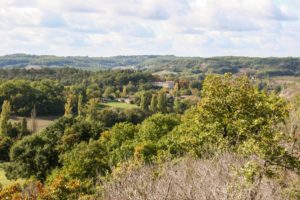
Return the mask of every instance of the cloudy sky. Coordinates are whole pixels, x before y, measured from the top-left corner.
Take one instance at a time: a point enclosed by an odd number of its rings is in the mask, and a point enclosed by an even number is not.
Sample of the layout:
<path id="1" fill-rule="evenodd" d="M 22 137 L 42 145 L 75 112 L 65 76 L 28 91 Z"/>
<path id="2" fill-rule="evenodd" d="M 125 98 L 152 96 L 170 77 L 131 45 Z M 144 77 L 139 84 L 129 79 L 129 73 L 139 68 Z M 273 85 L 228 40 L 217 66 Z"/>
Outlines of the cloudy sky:
<path id="1" fill-rule="evenodd" d="M 170 54 L 184 56 L 200 56 L 204 57 L 224 55 L 267 56 L 300 56 L 300 0 L 0 0 L 0 55 L 16 53 L 66 55 L 97 56 L 155 54 Z"/>

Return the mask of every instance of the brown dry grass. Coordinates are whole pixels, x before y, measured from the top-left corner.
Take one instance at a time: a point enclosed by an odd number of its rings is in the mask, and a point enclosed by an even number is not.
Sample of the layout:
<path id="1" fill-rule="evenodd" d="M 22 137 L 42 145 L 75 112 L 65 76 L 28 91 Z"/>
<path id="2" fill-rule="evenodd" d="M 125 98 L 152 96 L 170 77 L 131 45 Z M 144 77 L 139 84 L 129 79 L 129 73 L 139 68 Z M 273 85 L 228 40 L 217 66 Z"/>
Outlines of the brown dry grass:
<path id="1" fill-rule="evenodd" d="M 55 119 L 59 118 L 59 116 L 40 116 L 42 117 L 37 117 L 36 119 L 36 123 L 37 129 L 36 127 L 36 132 L 38 132 L 43 129 L 50 125 Z M 10 120 L 12 122 L 20 122 L 23 118 L 24 117 L 12 116 Z M 31 118 L 26 117 L 28 126 L 29 131 L 30 130 L 32 130 L 32 122 Z"/>
<path id="2" fill-rule="evenodd" d="M 299 93 L 300 89 L 300 77 L 288 76 L 283 76 L 281 77 L 275 77 L 270 80 L 274 81 L 277 85 L 278 84 L 282 86 L 283 86 L 283 90 L 280 95 L 285 98 L 289 99 L 293 98 L 295 94 Z"/>
<path id="3" fill-rule="evenodd" d="M 293 197 L 288 197 L 285 193 L 285 188 L 278 182 L 264 178 L 258 183 L 256 182 L 252 185 L 247 184 L 243 178 L 237 172 L 246 160 L 227 154 L 218 158 L 209 160 L 195 159 L 187 158 L 177 164 L 167 163 L 163 167 L 153 166 L 144 167 L 140 170 L 130 171 L 124 176 L 113 181 L 104 183 L 104 199 L 111 200 L 199 200 L 216 200 L 225 199 L 236 200 L 240 199 L 247 200 L 261 200 L 270 199 L 274 200 L 287 199 L 293 199 Z M 288 174 L 287 177 L 289 176 L 294 178 L 294 174 Z M 288 185 L 288 181 L 283 183 Z M 286 180 L 291 179 L 286 177 Z"/>

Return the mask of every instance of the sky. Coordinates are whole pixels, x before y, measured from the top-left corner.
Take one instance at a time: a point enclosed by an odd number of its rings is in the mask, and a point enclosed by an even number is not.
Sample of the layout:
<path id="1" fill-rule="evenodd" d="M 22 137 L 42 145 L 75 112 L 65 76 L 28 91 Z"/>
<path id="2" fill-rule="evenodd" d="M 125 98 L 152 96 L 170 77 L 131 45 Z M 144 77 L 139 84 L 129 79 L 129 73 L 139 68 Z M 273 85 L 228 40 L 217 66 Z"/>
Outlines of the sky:
<path id="1" fill-rule="evenodd" d="M 257 56 L 261 57 L 274 56 L 300 56 L 300 0 L 0 0 L 0 55 L 22 53 L 43 55 L 76 56 L 104 56 L 127 55 L 167 55 L 208 57 L 215 56 Z"/>

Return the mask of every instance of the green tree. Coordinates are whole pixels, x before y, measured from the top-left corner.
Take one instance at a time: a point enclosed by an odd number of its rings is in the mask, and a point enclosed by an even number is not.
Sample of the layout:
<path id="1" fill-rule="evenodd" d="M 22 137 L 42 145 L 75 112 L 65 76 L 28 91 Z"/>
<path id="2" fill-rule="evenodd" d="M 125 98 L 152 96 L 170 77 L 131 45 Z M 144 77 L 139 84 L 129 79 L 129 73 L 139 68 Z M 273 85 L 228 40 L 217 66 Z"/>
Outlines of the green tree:
<path id="1" fill-rule="evenodd" d="M 176 126 L 180 124 L 180 120 L 178 115 L 172 114 L 168 114 L 164 115 L 164 114 L 159 113 L 154 115 L 153 115 L 145 120 L 143 122 L 139 128 L 139 132 L 136 137 L 140 139 L 138 140 L 146 140 L 157 141 L 161 138 L 167 134 Z"/>
<path id="2" fill-rule="evenodd" d="M 114 92 L 114 88 L 110 86 L 106 87 L 106 88 L 103 94 L 103 97 L 108 98 L 110 98 Z"/>
<path id="3" fill-rule="evenodd" d="M 95 98 L 100 98 L 101 96 L 101 91 L 98 85 L 96 84 L 92 84 L 88 86 L 86 90 L 86 94 L 88 98 L 88 99 Z"/>
<path id="4" fill-rule="evenodd" d="M 8 134 L 8 125 L 11 112 L 11 106 L 9 101 L 6 100 L 3 102 L 1 115 L 0 128 L 0 132 L 2 136 L 4 136 Z"/>
<path id="5" fill-rule="evenodd" d="M 37 114 L 36 107 L 34 104 L 34 106 L 31 113 L 31 131 L 32 133 L 36 132 L 37 126 L 37 118 L 36 120 Z"/>
<path id="6" fill-rule="evenodd" d="M 162 89 L 158 94 L 158 96 L 157 101 L 158 101 L 157 105 L 157 109 L 159 112 L 166 113 L 167 111 L 167 99 L 166 94 Z"/>
<path id="7" fill-rule="evenodd" d="M 177 97 L 180 96 L 180 90 L 179 85 L 180 84 L 176 83 L 172 91 L 173 96 Z"/>
<path id="8" fill-rule="evenodd" d="M 127 94 L 128 93 L 136 92 L 137 89 L 136 88 L 132 81 L 129 81 L 129 82 L 126 87 Z"/>
<path id="9" fill-rule="evenodd" d="M 64 133 L 66 127 L 70 127 L 76 122 L 74 118 L 68 118 L 62 117 L 45 129 L 38 133 L 25 137 L 18 141 L 14 143 L 10 150 L 10 160 L 12 161 L 5 169 L 7 177 L 11 179 L 24 178 L 34 177 L 39 180 L 44 181 L 54 168 L 60 166 L 59 162 L 59 158 L 60 152 L 57 146 L 60 140 Z"/>
<path id="10" fill-rule="evenodd" d="M 83 141 L 87 142 L 91 139 L 97 139 L 100 137 L 100 133 L 103 132 L 104 128 L 102 124 L 98 122 L 94 121 L 89 121 L 81 118 L 77 118 L 75 123 L 71 126 L 66 126 L 63 135 L 60 139 L 58 143 L 58 147 L 57 148 L 61 154 L 72 149 L 75 145 Z"/>
<path id="11" fill-rule="evenodd" d="M 73 115 L 73 98 L 70 94 L 67 98 L 67 100 L 65 106 L 65 112 L 64 116 L 68 116 L 69 117 Z"/>
<path id="12" fill-rule="evenodd" d="M 151 94 L 148 92 L 142 92 L 141 96 L 141 100 L 140 105 L 141 109 L 147 111 L 149 110 L 149 107 L 151 99 Z"/>
<path id="13" fill-rule="evenodd" d="M 174 111 L 179 114 L 183 114 L 184 112 L 188 107 L 188 103 L 186 101 L 182 100 L 175 100 L 174 105 Z"/>
<path id="14" fill-rule="evenodd" d="M 10 152 L 10 158 L 12 162 L 10 164 L 6 169 L 6 176 L 13 179 L 22 178 L 28 178 L 32 176 L 40 180 L 45 181 L 46 178 L 50 173 L 52 169 L 58 166 L 58 153 L 54 146 L 58 140 L 58 135 L 54 134 L 50 132 L 44 131 L 44 132 L 26 137 L 13 145 Z"/>
<path id="15" fill-rule="evenodd" d="M 19 135 L 21 138 L 29 134 L 30 133 L 27 126 L 27 120 L 24 116 L 24 119 L 23 117 L 20 125 L 20 131 Z"/>
<path id="16" fill-rule="evenodd" d="M 137 141 L 134 147 L 134 159 L 144 162 L 158 162 L 161 158 L 160 154 L 162 155 L 166 152 L 169 147 L 167 146 L 165 141 L 167 137 L 174 128 L 180 124 L 180 120 L 178 115 L 173 114 L 169 114 L 165 115 L 160 113 L 153 115 L 145 120 L 144 120 L 142 124 L 138 127 L 139 131 L 136 135 L 135 140 Z"/>
<path id="17" fill-rule="evenodd" d="M 13 143 L 13 140 L 10 138 L 5 136 L 1 136 L 0 139 L 0 161 L 9 161 L 9 152 L 11 147 Z"/>
<path id="18" fill-rule="evenodd" d="M 82 116 L 83 110 L 83 97 L 84 96 L 80 95 L 78 97 L 78 109 L 77 107 L 78 112 L 78 116 Z"/>
<path id="19" fill-rule="evenodd" d="M 90 99 L 87 105 L 87 119 L 91 121 L 93 121 L 97 119 L 97 110 L 98 110 L 97 108 L 99 104 L 99 100 L 97 98 L 93 98 L 91 99 Z"/>
<path id="20" fill-rule="evenodd" d="M 7 81 L 0 85 L 0 94 L 1 98 L 6 100 L 10 102 L 11 106 L 11 110 L 15 113 L 21 115 L 29 114 L 32 107 L 36 99 L 36 92 L 30 85 L 30 81 L 26 80 L 9 80 L 11 81 Z"/>
<path id="21" fill-rule="evenodd" d="M 121 97 L 126 97 L 127 95 L 127 86 L 124 85 L 122 90 Z"/>
<path id="22" fill-rule="evenodd" d="M 126 122 L 122 123 L 119 123 L 115 125 L 108 131 L 103 133 L 101 136 L 100 140 L 107 150 L 109 155 L 108 157 L 110 165 L 114 166 L 121 162 L 131 158 L 133 157 L 133 153 L 134 139 L 135 135 L 138 131 L 136 126 L 130 123 Z"/>
<path id="23" fill-rule="evenodd" d="M 150 111 L 154 112 L 154 114 L 157 110 L 157 103 L 158 105 L 157 95 L 155 94 L 153 94 L 151 100 L 150 107 Z"/>
<path id="24" fill-rule="evenodd" d="M 231 150 L 246 155 L 254 155 L 258 156 L 266 162 L 265 168 L 274 165 L 297 171 L 299 174 L 300 168 L 300 161 L 294 157 L 289 153 L 288 149 L 281 145 L 287 143 L 284 138 L 284 133 L 279 129 L 279 125 L 284 122 L 288 114 L 288 106 L 285 100 L 272 93 L 268 94 L 264 91 L 260 91 L 253 86 L 247 77 L 233 77 L 230 73 L 223 76 L 219 75 L 208 75 L 203 83 L 202 98 L 197 107 L 190 110 L 184 117 L 184 123 L 178 127 L 171 138 L 173 142 L 177 143 L 175 151 L 180 152 L 181 150 L 191 152 L 200 156 L 208 152 L 214 153 L 221 150 Z"/>
<path id="25" fill-rule="evenodd" d="M 59 83 L 56 81 L 45 79 L 40 80 L 42 81 L 35 81 L 30 83 L 31 88 L 32 87 L 34 94 L 29 102 L 30 106 L 28 110 L 28 115 L 32 110 L 33 106 L 36 106 L 36 108 L 39 112 L 39 115 L 58 115 L 63 114 L 64 110 L 64 94 L 63 96 L 64 89 L 63 85 Z"/>
<path id="26" fill-rule="evenodd" d="M 63 167 L 60 172 L 65 176 L 69 178 L 76 178 L 81 180 L 92 179 L 96 180 L 98 175 L 103 175 L 110 170 L 107 159 L 108 158 L 105 150 L 99 141 L 91 140 L 89 143 L 83 142 L 75 146 L 72 150 L 67 152 L 61 156 L 63 165 Z"/>
<path id="27" fill-rule="evenodd" d="M 116 98 L 120 98 L 121 93 L 120 90 L 116 90 L 114 94 L 115 99 Z"/>

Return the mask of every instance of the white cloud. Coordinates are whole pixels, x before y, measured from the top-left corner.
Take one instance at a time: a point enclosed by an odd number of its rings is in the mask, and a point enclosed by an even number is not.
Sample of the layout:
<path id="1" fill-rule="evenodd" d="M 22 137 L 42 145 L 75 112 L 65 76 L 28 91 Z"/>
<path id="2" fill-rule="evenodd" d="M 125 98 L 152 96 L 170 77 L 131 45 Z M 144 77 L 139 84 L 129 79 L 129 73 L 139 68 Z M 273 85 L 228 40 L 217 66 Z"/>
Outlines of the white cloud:
<path id="1" fill-rule="evenodd" d="M 6 7 L 8 8 L 0 9 L 0 27 L 2 30 L 5 29 L 11 29 L 17 27 L 23 27 L 34 26 L 38 25 L 39 21 L 38 20 L 41 14 L 38 9 L 32 8 L 20 8 Z"/>
<path id="2" fill-rule="evenodd" d="M 21 52 L 39 54 L 78 55 L 104 56 L 120 54 L 169 54 L 205 56 L 222 55 L 283 56 L 289 55 L 298 56 L 300 52 L 300 38 L 299 34 L 300 28 L 300 2 L 292 0 L 262 0 L 258 1 L 248 0 L 129 0 L 125 1 L 115 0 L 53 0 L 49 1 L 43 0 L 0 0 L 0 35 L 1 41 L 0 54 L 5 54 Z"/>

